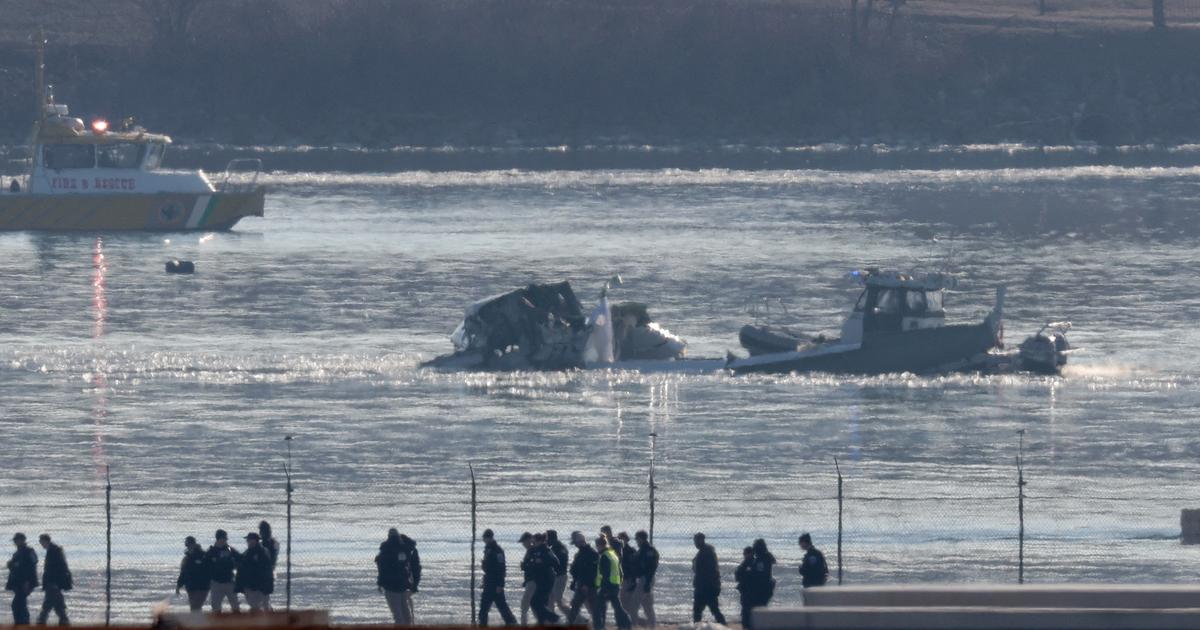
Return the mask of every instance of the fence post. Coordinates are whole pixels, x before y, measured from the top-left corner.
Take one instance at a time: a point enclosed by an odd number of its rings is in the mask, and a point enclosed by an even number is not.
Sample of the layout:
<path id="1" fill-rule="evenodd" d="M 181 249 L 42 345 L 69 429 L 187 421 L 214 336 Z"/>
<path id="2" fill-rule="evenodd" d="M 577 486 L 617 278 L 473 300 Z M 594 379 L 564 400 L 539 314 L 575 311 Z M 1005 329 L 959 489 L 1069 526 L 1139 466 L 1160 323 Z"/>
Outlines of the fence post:
<path id="1" fill-rule="evenodd" d="M 291 559 L 292 545 L 292 525 L 293 493 L 294 489 L 291 475 L 292 469 L 291 444 L 294 436 L 289 435 L 284 437 L 287 447 L 287 461 L 285 465 L 286 491 L 286 562 L 285 585 L 285 610 L 290 612 L 291 606 L 292 582 L 292 563 Z"/>
<path id="2" fill-rule="evenodd" d="M 834 460 L 837 476 L 838 525 L 837 544 L 838 585 L 841 585 L 843 581 L 843 557 L 842 553 L 843 533 L 843 479 L 837 458 L 835 456 Z"/>
<path id="3" fill-rule="evenodd" d="M 471 537 L 470 572 L 471 625 L 474 627 L 477 623 L 476 596 L 476 553 L 477 509 L 477 485 L 473 465 L 469 463 L 470 476 L 471 480 Z"/>
<path id="4" fill-rule="evenodd" d="M 656 448 L 656 444 L 657 432 L 650 432 L 651 446 L 648 481 L 649 487 L 649 526 L 648 539 L 651 546 L 654 540 L 655 518 L 656 499 L 655 494 L 656 489 L 655 478 Z"/>
<path id="5" fill-rule="evenodd" d="M 1023 478 L 1023 437 L 1025 433 L 1024 429 L 1017 430 L 1019 437 L 1019 449 L 1017 459 L 1018 485 L 1018 507 L 1019 529 L 1018 536 L 1019 542 L 1018 584 L 1024 584 L 1024 541 L 1025 537 L 1024 514 L 1024 488 L 1026 484 Z"/>
<path id="6" fill-rule="evenodd" d="M 111 622 L 112 586 L 112 531 L 111 488 L 110 467 L 106 465 L 105 507 L 106 513 L 106 572 L 105 595 L 105 627 L 109 626 Z"/>

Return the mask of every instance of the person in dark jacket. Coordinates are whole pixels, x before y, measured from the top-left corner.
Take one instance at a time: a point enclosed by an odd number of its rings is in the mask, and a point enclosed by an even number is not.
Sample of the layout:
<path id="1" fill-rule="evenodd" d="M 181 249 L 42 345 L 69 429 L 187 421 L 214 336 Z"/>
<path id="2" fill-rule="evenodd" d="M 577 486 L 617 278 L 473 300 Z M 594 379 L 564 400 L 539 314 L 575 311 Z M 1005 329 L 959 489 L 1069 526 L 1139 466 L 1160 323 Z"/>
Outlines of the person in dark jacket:
<path id="1" fill-rule="evenodd" d="M 753 587 L 751 573 L 754 561 L 754 551 L 752 547 L 748 546 L 743 549 L 743 561 L 735 570 L 736 589 L 738 589 L 741 612 L 741 620 L 743 628 L 750 630 L 752 625 L 751 611 L 753 607 L 754 596 L 752 592 Z"/>
<path id="2" fill-rule="evenodd" d="M 414 624 L 411 595 L 415 588 L 413 555 L 404 537 L 395 528 L 388 530 L 387 538 L 380 546 L 379 554 L 374 558 L 378 569 L 377 586 L 384 595 L 396 625 L 410 625 Z"/>
<path id="3" fill-rule="evenodd" d="M 564 602 L 563 597 L 567 587 L 569 560 L 569 553 L 565 545 L 559 540 L 556 530 L 551 529 L 546 531 L 546 539 L 547 545 L 558 561 L 558 567 L 553 588 L 550 597 L 550 606 L 551 610 L 557 609 L 564 614 L 569 614 L 569 606 Z"/>
<path id="4" fill-rule="evenodd" d="M 236 571 L 241 555 L 237 550 L 228 545 L 228 537 L 225 530 L 217 529 L 214 543 L 204 555 L 210 571 L 211 580 L 209 590 L 210 604 L 212 612 L 221 613 L 224 601 L 228 600 L 232 612 L 236 613 L 240 611 L 238 600 L 234 584 Z"/>
<path id="5" fill-rule="evenodd" d="M 62 547 L 52 542 L 50 535 L 43 532 L 39 537 L 39 542 L 45 551 L 43 568 L 42 587 L 44 594 L 44 599 L 41 611 L 36 621 L 37 625 L 46 625 L 51 611 L 55 613 L 59 625 L 70 625 L 66 609 L 64 592 L 69 591 L 73 588 L 73 580 Z"/>
<path id="6" fill-rule="evenodd" d="M 635 533 L 637 548 L 636 556 L 637 562 L 637 577 L 636 588 L 639 606 L 645 611 L 646 624 L 653 629 L 657 624 L 653 591 L 656 573 L 659 565 L 659 555 L 656 549 L 650 544 L 647 532 L 642 529 Z M 639 621 L 635 611 L 632 619 L 636 625 Z"/>
<path id="7" fill-rule="evenodd" d="M 773 597 L 776 583 L 773 577 L 773 568 L 776 563 L 776 559 L 769 551 L 764 539 L 755 539 L 752 548 L 753 556 L 749 575 L 751 598 L 750 607 L 767 607 Z M 751 623 L 744 617 L 743 625 L 749 628 Z"/>
<path id="8" fill-rule="evenodd" d="M 261 543 L 265 550 L 269 552 L 272 563 L 272 570 L 277 566 L 280 550 L 279 542 L 273 536 L 272 528 L 268 521 L 262 519 L 258 526 L 258 532 Z"/>
<path id="9" fill-rule="evenodd" d="M 520 604 L 520 617 L 521 625 L 528 625 L 528 617 L 533 595 L 536 590 L 536 583 L 532 578 L 530 573 L 526 568 L 524 561 L 534 544 L 533 534 L 529 532 L 524 532 L 520 537 L 518 541 L 523 547 L 525 551 L 521 565 L 522 573 L 522 596 Z"/>
<path id="10" fill-rule="evenodd" d="M 38 585 L 37 567 L 38 559 L 36 552 L 27 545 L 26 536 L 22 533 L 16 533 L 12 539 L 16 549 L 7 566 L 9 572 L 6 584 L 6 590 L 13 592 L 13 600 L 11 605 L 14 625 L 28 625 L 30 621 L 30 615 L 27 601 L 28 597 Z"/>
<path id="11" fill-rule="evenodd" d="M 482 565 L 483 578 L 479 614 L 479 625 L 486 627 L 488 623 L 488 616 L 493 603 L 506 624 L 510 626 L 516 624 L 516 619 L 506 601 L 504 590 L 506 574 L 506 561 L 503 549 L 498 544 L 495 540 L 494 533 L 491 529 L 486 529 L 483 533 L 482 538 L 484 546 Z"/>
<path id="12" fill-rule="evenodd" d="M 569 573 L 571 580 L 570 588 L 574 591 L 567 617 L 567 625 L 574 625 L 579 618 L 579 611 L 586 606 L 589 615 L 593 615 L 595 606 L 595 583 L 598 567 L 598 553 L 589 545 L 582 532 L 576 531 L 571 534 L 572 545 L 576 547 L 576 552 L 570 566 Z"/>
<path id="13" fill-rule="evenodd" d="M 211 579 L 211 572 L 204 549 L 199 545 L 194 537 L 188 536 L 185 540 L 185 554 L 182 560 L 175 593 L 179 594 L 181 589 L 186 590 L 189 603 L 189 609 L 194 612 L 201 611 L 208 596 Z"/>
<path id="14" fill-rule="evenodd" d="M 243 594 L 251 612 L 266 612 L 270 610 L 269 598 L 274 588 L 274 577 L 270 552 L 261 543 L 261 536 L 256 532 L 251 532 L 245 538 L 247 546 L 241 557 L 235 582 L 235 591 Z"/>
<path id="15" fill-rule="evenodd" d="M 636 550 L 630 542 L 630 538 L 627 532 L 622 531 L 616 536 L 621 545 L 617 552 L 620 559 L 622 573 L 622 586 L 619 597 L 622 607 L 634 623 L 638 623 L 638 614 L 639 600 L 637 588 L 638 571 Z"/>
<path id="16" fill-rule="evenodd" d="M 696 624 L 701 621 L 704 609 L 708 608 L 717 622 L 725 626 L 726 620 L 719 608 L 719 596 L 721 588 L 721 582 L 719 568 L 719 562 L 713 546 L 706 543 L 706 536 L 702 533 L 696 533 L 694 537 L 694 544 L 698 551 L 693 560 L 694 585 L 693 602 L 693 620 Z"/>
<path id="17" fill-rule="evenodd" d="M 407 593 L 405 599 L 410 620 L 413 625 L 416 625 L 414 603 L 414 595 L 418 592 L 422 577 L 422 567 L 417 547 L 417 543 L 405 534 L 401 534 L 400 539 L 406 550 L 409 558 L 411 577 L 411 587 Z"/>
<path id="18" fill-rule="evenodd" d="M 560 617 L 549 608 L 549 601 L 558 569 L 558 559 L 546 544 L 546 539 L 543 533 L 533 534 L 533 543 L 522 562 L 522 568 L 526 575 L 526 579 L 534 583 L 534 591 L 529 605 L 539 626 L 551 623 L 558 623 Z"/>
<path id="19" fill-rule="evenodd" d="M 809 533 L 803 533 L 798 540 L 799 546 L 805 553 L 799 568 L 803 588 L 825 586 L 829 572 L 824 555 L 813 546 L 811 537 Z"/>
<path id="20" fill-rule="evenodd" d="M 603 630 L 606 619 L 606 608 L 608 604 L 612 605 L 617 626 L 621 630 L 627 630 L 633 626 L 631 620 L 620 602 L 620 595 L 622 583 L 621 568 L 621 562 L 615 550 L 609 548 L 607 537 L 602 536 L 596 539 L 596 547 L 599 558 L 596 578 L 594 583 L 596 587 L 596 602 L 593 620 L 596 630 Z"/>

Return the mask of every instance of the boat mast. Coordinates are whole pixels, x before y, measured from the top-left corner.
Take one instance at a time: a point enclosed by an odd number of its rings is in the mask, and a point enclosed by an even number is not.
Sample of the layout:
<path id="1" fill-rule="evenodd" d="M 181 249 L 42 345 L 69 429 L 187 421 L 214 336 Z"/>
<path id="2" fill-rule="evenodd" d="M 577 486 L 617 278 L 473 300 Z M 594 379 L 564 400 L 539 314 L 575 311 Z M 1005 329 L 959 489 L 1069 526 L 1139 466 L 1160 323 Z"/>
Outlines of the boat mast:
<path id="1" fill-rule="evenodd" d="M 30 162 L 29 169 L 29 178 L 26 184 L 27 191 L 32 182 L 34 165 L 36 159 L 37 141 L 45 122 L 47 97 L 46 93 L 44 52 L 46 40 L 43 30 L 39 28 L 38 33 L 33 37 L 35 50 L 34 89 L 36 111 L 34 113 L 33 122 L 29 142 Z"/>

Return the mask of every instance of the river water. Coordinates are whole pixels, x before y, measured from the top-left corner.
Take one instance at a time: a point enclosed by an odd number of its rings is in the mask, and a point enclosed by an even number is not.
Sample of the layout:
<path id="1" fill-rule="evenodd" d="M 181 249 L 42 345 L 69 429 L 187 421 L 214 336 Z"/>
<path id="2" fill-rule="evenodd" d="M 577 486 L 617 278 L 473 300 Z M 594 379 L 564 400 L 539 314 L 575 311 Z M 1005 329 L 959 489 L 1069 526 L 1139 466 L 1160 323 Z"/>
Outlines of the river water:
<path id="1" fill-rule="evenodd" d="M 266 215 L 219 234 L 0 235 L 0 471 L 0 531 L 51 532 L 65 547 L 79 586 L 68 597 L 77 622 L 104 619 L 105 470 L 111 470 L 114 619 L 137 624 L 171 594 L 184 535 L 208 541 L 219 526 L 240 537 L 266 517 L 284 540 L 286 436 L 294 436 L 293 606 L 330 608 L 338 622 L 385 621 L 387 608 L 374 588 L 373 553 L 391 525 L 417 539 L 426 567 L 416 606 L 419 621 L 467 621 L 470 556 L 469 464 L 477 474 L 479 527 L 493 527 L 515 565 L 521 530 L 647 529 L 651 433 L 657 433 L 655 538 L 664 562 L 658 589 L 660 619 L 683 620 L 689 609 L 690 534 L 704 530 L 719 549 L 726 581 L 723 604 L 736 617 L 732 574 L 742 546 L 764 536 L 780 560 L 778 602 L 798 601 L 796 534 L 809 530 L 836 568 L 837 460 L 844 479 L 844 579 L 852 582 L 1018 579 L 1017 431 L 1024 430 L 1027 581 L 1191 581 L 1198 551 L 1179 544 L 1179 509 L 1200 506 L 1195 426 L 1200 259 L 1200 169 L 1172 157 L 1167 166 L 1085 164 L 904 169 L 599 168 L 595 169 L 273 171 Z M 612 372 L 506 375 L 421 372 L 416 363 L 449 349 L 448 336 L 468 302 L 532 281 L 570 278 L 586 305 L 614 272 L 626 279 L 614 297 L 648 302 L 657 320 L 689 341 L 692 356 L 724 357 L 753 304 L 765 297 L 783 298 L 800 328 L 832 332 L 856 295 L 843 275 L 868 263 L 905 269 L 949 263 L 964 274 L 962 291 L 947 298 L 952 319 L 974 319 L 989 310 L 995 286 L 1008 286 L 1006 337 L 1016 343 L 1048 319 L 1071 320 L 1078 353 L 1063 378 L 1016 376 L 752 377 Z M 166 276 L 162 263 L 172 256 L 196 260 L 195 276 Z M 510 603 L 519 600 L 517 570 L 510 565 Z M 282 559 L 275 602 L 285 598 Z"/>

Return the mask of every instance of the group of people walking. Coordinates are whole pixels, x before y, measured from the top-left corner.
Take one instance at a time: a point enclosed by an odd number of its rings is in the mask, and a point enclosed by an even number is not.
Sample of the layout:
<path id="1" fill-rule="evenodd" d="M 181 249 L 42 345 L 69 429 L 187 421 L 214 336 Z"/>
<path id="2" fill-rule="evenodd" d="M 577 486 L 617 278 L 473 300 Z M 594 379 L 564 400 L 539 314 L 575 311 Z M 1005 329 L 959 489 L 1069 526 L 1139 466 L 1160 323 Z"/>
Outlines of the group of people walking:
<path id="1" fill-rule="evenodd" d="M 653 592 L 660 558 L 646 531 L 636 531 L 632 540 L 626 532 L 616 534 L 605 524 L 591 543 L 579 530 L 570 534 L 573 556 L 554 530 L 522 534 L 517 541 L 525 548 L 521 564 L 523 592 L 520 604 L 520 624 L 528 625 L 531 613 L 537 625 L 589 623 L 596 630 L 603 630 L 610 606 L 618 629 L 627 630 L 635 625 L 657 627 Z M 207 601 L 213 612 L 222 612 L 227 601 L 232 611 L 240 613 L 239 592 L 251 611 L 269 611 L 279 548 L 268 522 L 261 521 L 257 532 L 246 534 L 244 552 L 231 547 L 226 531 L 218 529 L 207 551 L 191 536 L 187 536 L 175 592 L 186 591 L 190 610 L 199 612 Z M 422 571 L 416 541 L 391 528 L 376 557 L 377 584 L 397 625 L 416 625 L 412 596 L 419 591 Z M 768 605 L 775 592 L 774 566 L 778 563 L 762 538 L 743 550 L 743 560 L 735 572 L 743 626 L 752 629 L 751 609 Z M 483 532 L 482 587 L 477 623 L 484 627 L 494 606 L 507 626 L 518 622 L 505 597 L 507 570 L 506 557 L 491 528 Z M 693 559 L 693 622 L 700 622 L 706 608 L 718 623 L 727 623 L 719 605 L 721 578 L 717 554 L 702 532 L 692 538 L 697 551 Z M 53 611 L 61 625 L 69 624 L 64 595 L 73 586 L 64 551 L 45 533 L 38 538 L 46 556 L 40 582 L 45 597 L 36 623 L 44 625 Z M 12 608 L 14 626 L 31 623 L 27 599 L 39 585 L 37 553 L 27 545 L 24 533 L 12 537 L 16 550 L 8 563 L 7 590 L 13 593 Z M 806 532 L 797 541 L 805 553 L 799 569 L 803 588 L 825 585 L 828 575 L 827 563 Z"/>
<path id="2" fill-rule="evenodd" d="M 572 532 L 570 540 L 576 551 L 572 559 L 554 530 L 534 534 L 524 533 L 518 540 L 526 549 L 520 567 L 523 573 L 524 592 L 521 602 L 521 625 L 528 625 L 531 610 L 537 625 L 555 624 L 562 620 L 556 609 L 564 613 L 567 625 L 587 621 L 580 616 L 584 609 L 591 617 L 591 628 L 604 629 L 609 606 L 619 630 L 627 630 L 634 625 L 657 626 L 657 619 L 654 607 L 654 586 L 660 557 L 645 531 L 637 531 L 632 544 L 625 531 L 613 536 L 611 527 L 604 526 L 591 544 L 580 531 Z M 742 607 L 742 624 L 752 629 L 751 609 L 769 604 L 775 589 L 773 570 L 776 561 L 762 538 L 744 550 L 743 563 L 734 571 Z M 715 549 L 701 532 L 692 538 L 697 551 L 692 561 L 693 583 L 693 621 L 699 623 L 706 608 L 718 623 L 727 623 L 719 605 L 721 586 L 720 566 Z M 478 621 L 480 626 L 486 626 L 491 609 L 495 607 L 506 625 L 515 625 L 517 620 L 507 603 L 504 591 L 507 567 L 504 552 L 491 529 L 483 531 L 484 552 L 482 561 L 483 579 Z M 811 535 L 805 533 L 797 540 L 805 555 L 799 570 L 805 588 L 825 585 L 828 575 L 828 567 L 822 553 L 812 545 Z M 573 592 L 569 605 L 563 598 L 568 587 Z"/>
<path id="3" fill-rule="evenodd" d="M 227 601 L 232 612 L 240 612 L 238 593 L 242 594 L 250 611 L 271 611 L 270 597 L 274 589 L 274 571 L 279 557 L 279 542 L 273 537 L 270 523 L 261 520 L 257 532 L 251 532 L 245 536 L 246 549 L 240 552 L 229 544 L 227 531 L 220 529 L 216 530 L 213 543 L 206 551 L 192 535 L 185 538 L 185 552 L 181 564 L 175 592 L 186 591 L 190 611 L 201 611 L 206 601 L 210 603 L 212 612 L 222 612 Z"/>
<path id="4" fill-rule="evenodd" d="M 43 591 L 43 605 L 37 620 L 37 625 L 45 625 L 52 611 L 57 617 L 59 625 L 69 625 L 64 593 L 73 589 L 73 580 L 62 547 L 53 542 L 49 534 L 44 533 L 39 536 L 39 543 L 45 554 L 42 574 L 40 583 Z M 35 550 L 28 545 L 25 533 L 16 533 L 12 540 L 16 550 L 7 564 L 8 572 L 6 590 L 13 593 L 11 607 L 14 625 L 27 625 L 31 622 L 27 599 L 39 585 L 37 568 L 38 556 Z"/>
<path id="5" fill-rule="evenodd" d="M 660 558 L 644 530 L 636 532 L 633 542 L 625 531 L 614 536 L 610 526 L 604 526 L 591 545 L 580 531 L 571 532 L 570 541 L 575 550 L 573 558 L 554 530 L 522 534 L 518 540 L 526 550 L 520 565 L 524 590 L 520 605 L 521 625 L 528 624 L 530 611 L 538 625 L 556 624 L 564 620 L 571 625 L 583 621 L 582 612 L 590 615 L 593 627 L 602 630 L 610 605 L 618 628 L 627 630 L 635 624 L 656 627 L 657 619 L 654 607 L 653 586 Z M 491 529 L 483 531 L 484 549 L 482 563 L 483 579 L 478 623 L 486 627 L 492 606 L 496 608 L 506 625 L 518 623 L 507 602 L 504 591 L 507 568 L 505 556 Z M 573 593 L 568 604 L 564 598 L 568 589 Z"/>
<path id="6" fill-rule="evenodd" d="M 760 538 L 755 540 L 752 545 L 743 549 L 743 561 L 734 572 L 741 608 L 741 619 L 743 627 L 749 630 L 753 628 L 751 612 L 753 608 L 767 606 L 774 596 L 776 581 L 773 576 L 773 567 L 777 562 L 774 556 L 768 549 L 765 540 Z M 798 540 L 798 544 L 805 554 L 799 567 L 802 588 L 816 587 L 825 585 L 829 574 L 828 567 L 823 554 L 813 546 L 810 533 L 803 533 Z M 694 621 L 699 622 L 702 608 L 695 608 L 693 613 Z M 714 615 L 721 624 L 725 622 L 718 611 L 714 608 Z"/>

